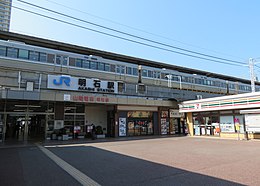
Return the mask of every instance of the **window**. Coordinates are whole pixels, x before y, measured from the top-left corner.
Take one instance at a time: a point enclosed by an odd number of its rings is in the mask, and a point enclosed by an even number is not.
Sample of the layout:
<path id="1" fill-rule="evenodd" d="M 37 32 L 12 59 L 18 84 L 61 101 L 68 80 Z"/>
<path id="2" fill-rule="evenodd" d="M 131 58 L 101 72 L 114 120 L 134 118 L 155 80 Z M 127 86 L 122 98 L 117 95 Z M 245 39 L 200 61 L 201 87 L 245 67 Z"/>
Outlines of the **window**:
<path id="1" fill-rule="evenodd" d="M 105 65 L 104 63 L 100 62 L 98 62 L 98 70 L 104 71 Z"/>
<path id="2" fill-rule="evenodd" d="M 40 53 L 39 56 L 39 61 L 42 62 L 47 62 L 47 54 L 45 53 Z M 54 59 L 54 54 L 53 57 Z M 53 63 L 53 62 L 52 61 L 52 63 Z"/>
<path id="3" fill-rule="evenodd" d="M 133 75 L 138 76 L 138 69 L 137 68 L 133 68 Z"/>
<path id="4" fill-rule="evenodd" d="M 9 48 L 8 46 L 7 51 L 7 57 L 17 58 L 18 54 L 18 49 L 16 48 Z"/>
<path id="5" fill-rule="evenodd" d="M 153 75 L 153 71 L 148 70 L 148 77 L 151 77 L 152 79 Z"/>
<path id="6" fill-rule="evenodd" d="M 132 75 L 132 67 L 126 67 L 126 74 Z"/>
<path id="7" fill-rule="evenodd" d="M 110 71 L 110 64 L 107 64 L 106 62 L 105 67 L 105 71 Z"/>
<path id="8" fill-rule="evenodd" d="M 56 64 L 61 65 L 67 65 L 68 57 L 66 56 L 56 55 Z"/>
<path id="9" fill-rule="evenodd" d="M 110 68 L 111 66 L 111 72 L 115 72 L 115 65 L 111 64 Z"/>
<path id="10" fill-rule="evenodd" d="M 121 74 L 125 74 L 125 66 L 119 65 L 117 65 L 116 70 L 117 73 Z"/>
<path id="11" fill-rule="evenodd" d="M 91 61 L 90 62 L 90 69 L 92 69 L 96 70 L 97 68 L 97 62 Z"/>
<path id="12" fill-rule="evenodd" d="M 55 55 L 53 54 L 48 54 L 47 57 L 47 62 L 50 63 L 54 63 Z"/>
<path id="13" fill-rule="evenodd" d="M 2 46 L 0 46 L 0 56 L 6 56 L 6 47 Z"/>
<path id="14" fill-rule="evenodd" d="M 28 50 L 20 49 L 19 50 L 18 58 L 24 59 L 28 59 L 29 55 L 29 51 Z"/>
<path id="15" fill-rule="evenodd" d="M 82 60 L 82 67 L 85 68 L 89 69 L 90 67 L 90 62 L 86 60 Z"/>
<path id="16" fill-rule="evenodd" d="M 78 67 L 82 67 L 82 61 L 84 60 L 80 59 L 76 59 L 76 60 L 75 64 L 76 62 L 75 66 Z"/>
<path id="17" fill-rule="evenodd" d="M 123 93 L 125 90 L 125 84 L 122 82 L 118 82 L 118 91 L 119 93 Z"/>
<path id="18" fill-rule="evenodd" d="M 76 65 L 75 60 L 76 62 L 75 58 L 70 57 L 69 60 L 69 66 L 75 66 Z"/>
<path id="19" fill-rule="evenodd" d="M 39 52 L 33 51 L 29 51 L 29 60 L 38 61 L 39 61 Z"/>
<path id="20" fill-rule="evenodd" d="M 148 70 L 144 69 L 142 71 L 142 75 L 143 77 L 147 77 L 148 75 Z"/>
<path id="21" fill-rule="evenodd" d="M 154 71 L 154 78 L 159 79 L 160 79 L 160 72 L 156 71 Z"/>
<path id="22" fill-rule="evenodd" d="M 235 132 L 234 124 L 234 120 L 233 116 L 220 116 L 220 124 L 221 132 Z"/>

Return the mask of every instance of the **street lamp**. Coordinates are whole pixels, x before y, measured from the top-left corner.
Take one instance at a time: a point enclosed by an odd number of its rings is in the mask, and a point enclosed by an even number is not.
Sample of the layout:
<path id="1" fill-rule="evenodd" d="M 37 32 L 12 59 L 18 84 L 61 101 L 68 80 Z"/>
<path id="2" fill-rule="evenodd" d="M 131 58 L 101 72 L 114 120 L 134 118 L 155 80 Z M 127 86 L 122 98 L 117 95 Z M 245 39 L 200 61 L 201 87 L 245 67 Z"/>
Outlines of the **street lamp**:
<path id="1" fill-rule="evenodd" d="M 140 65 L 138 65 L 138 83 L 142 83 L 142 66 Z"/>

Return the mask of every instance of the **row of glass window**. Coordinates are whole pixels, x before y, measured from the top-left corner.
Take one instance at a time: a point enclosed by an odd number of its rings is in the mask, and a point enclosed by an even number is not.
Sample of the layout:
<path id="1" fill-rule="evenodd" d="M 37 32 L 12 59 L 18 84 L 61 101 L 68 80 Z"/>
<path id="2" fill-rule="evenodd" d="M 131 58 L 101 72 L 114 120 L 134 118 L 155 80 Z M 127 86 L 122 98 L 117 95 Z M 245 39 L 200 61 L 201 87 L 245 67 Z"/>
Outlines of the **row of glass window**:
<path id="1" fill-rule="evenodd" d="M 82 68 L 105 71 L 110 72 L 114 72 L 120 74 L 126 74 L 131 75 L 138 76 L 138 69 L 134 67 L 127 67 L 123 65 L 117 65 L 83 59 L 75 58 L 62 55 L 46 54 L 46 53 L 28 50 L 9 47 L 0 46 L 0 56 L 6 56 L 12 58 L 17 58 L 29 60 L 34 61 L 44 62 L 67 66 L 67 65 Z M 172 75 L 172 81 L 178 81 L 195 84 L 226 88 L 226 83 L 224 82 L 209 80 L 200 78 L 188 77 L 176 75 Z M 166 73 L 161 73 L 160 71 L 156 71 L 144 69 L 141 69 L 142 77 L 146 77 L 160 79 L 167 79 Z M 239 85 L 239 90 L 246 91 L 251 91 L 251 87 L 244 85 Z M 235 84 L 229 83 L 229 88 L 235 90 Z"/>

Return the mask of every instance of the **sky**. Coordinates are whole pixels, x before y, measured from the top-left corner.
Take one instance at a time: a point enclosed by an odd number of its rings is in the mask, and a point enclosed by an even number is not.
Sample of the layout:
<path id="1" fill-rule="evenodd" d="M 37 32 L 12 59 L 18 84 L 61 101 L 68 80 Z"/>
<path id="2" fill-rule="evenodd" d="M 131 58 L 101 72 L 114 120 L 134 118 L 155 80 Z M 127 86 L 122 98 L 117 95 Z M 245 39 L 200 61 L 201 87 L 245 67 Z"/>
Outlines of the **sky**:
<path id="1" fill-rule="evenodd" d="M 255 59 L 256 63 L 260 60 L 260 52 L 259 48 L 260 44 L 259 27 L 260 13 L 259 9 L 260 5 L 260 0 L 252 0 L 248 1 L 242 0 L 162 0 L 111 0 L 107 1 L 103 0 L 24 0 L 24 1 L 93 23 L 114 29 L 119 31 L 165 44 L 164 46 L 127 36 L 85 23 L 71 19 L 46 11 L 28 5 L 18 0 L 13 0 L 13 6 L 21 8 L 49 16 L 53 18 L 59 19 L 88 28 L 121 37 L 133 40 L 169 50 L 185 53 L 186 52 L 167 47 L 165 45 L 176 47 L 217 57 L 245 63 L 245 65 L 238 66 L 225 64 L 178 54 L 176 53 L 135 43 L 112 37 L 49 19 L 23 11 L 13 7 L 11 17 L 11 22 L 10 31 L 14 32 L 58 41 L 96 49 L 155 61 L 185 67 L 231 76 L 247 79 L 250 79 L 248 64 L 249 57 Z M 260 76 L 260 68 L 255 67 L 255 72 L 256 76 Z"/>

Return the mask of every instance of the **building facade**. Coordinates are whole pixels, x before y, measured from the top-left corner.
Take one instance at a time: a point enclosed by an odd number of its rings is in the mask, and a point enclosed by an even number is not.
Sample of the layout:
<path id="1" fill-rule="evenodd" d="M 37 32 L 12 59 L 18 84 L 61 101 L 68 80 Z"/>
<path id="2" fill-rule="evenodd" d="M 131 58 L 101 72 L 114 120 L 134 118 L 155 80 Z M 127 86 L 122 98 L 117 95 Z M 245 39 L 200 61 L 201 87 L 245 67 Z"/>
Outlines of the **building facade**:
<path id="1" fill-rule="evenodd" d="M 119 137 L 132 136 L 185 134 L 186 128 L 184 115 L 179 113 L 178 105 L 181 101 L 186 100 L 215 97 L 220 95 L 233 94 L 249 91 L 250 82 L 245 80 L 172 65 L 164 64 L 156 62 L 97 50 L 39 38 L 7 32 L 0 32 L 0 141 L 43 139 L 47 140 L 83 138 L 91 137 L 94 127 L 98 137 Z"/>
<path id="2" fill-rule="evenodd" d="M 0 3 L 0 30 L 3 31 L 9 31 L 10 25 L 11 16 L 11 12 L 12 0 L 1 0 Z"/>
<path id="3" fill-rule="evenodd" d="M 190 136 L 209 136 L 230 138 L 247 139 L 260 138 L 260 132 L 260 92 L 256 92 L 254 93 L 248 93 L 236 95 L 211 98 L 198 100 L 189 101 L 185 101 L 180 104 L 180 113 L 186 113 L 186 117 L 188 125 Z"/>

